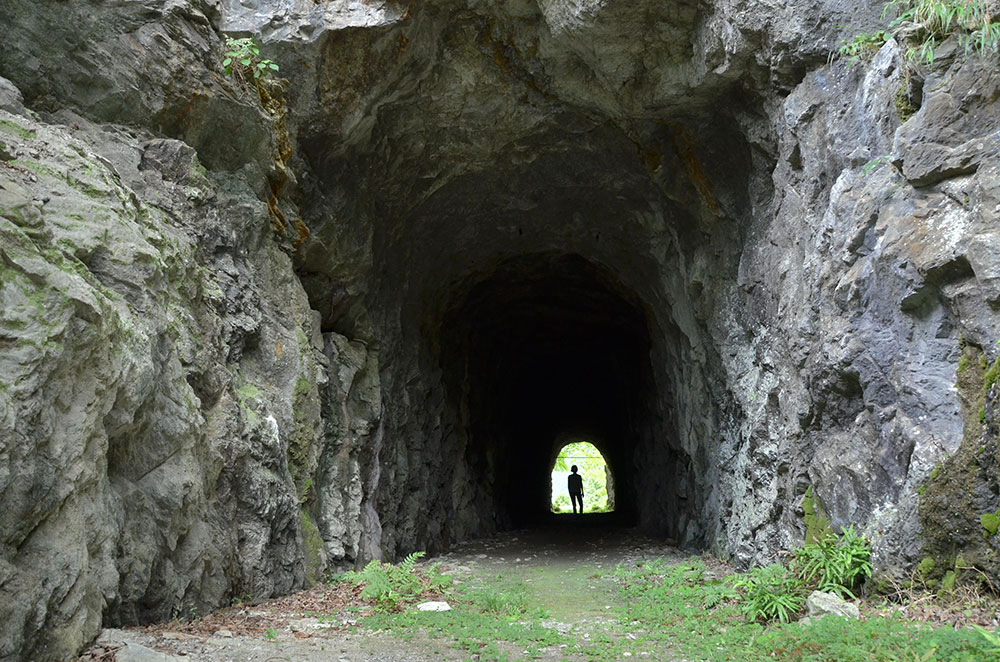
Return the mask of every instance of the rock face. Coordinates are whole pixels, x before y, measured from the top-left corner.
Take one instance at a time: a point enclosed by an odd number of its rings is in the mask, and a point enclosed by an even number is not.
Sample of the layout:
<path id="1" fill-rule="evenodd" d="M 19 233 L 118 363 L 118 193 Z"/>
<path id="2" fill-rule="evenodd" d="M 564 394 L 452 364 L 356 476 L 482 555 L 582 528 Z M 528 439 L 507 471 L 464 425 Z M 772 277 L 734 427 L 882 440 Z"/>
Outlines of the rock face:
<path id="1" fill-rule="evenodd" d="M 967 58 L 946 41 L 933 68 L 908 66 L 893 39 L 863 65 L 826 64 L 840 31 L 872 30 L 882 6 L 841 8 L 841 3 L 663 3 L 656 0 L 452 0 L 436 3 L 136 1 L 100 5 L 0 0 L 0 274 L 0 586 L 19 599 L 0 603 L 0 660 L 62 660 L 108 625 L 154 620 L 293 590 L 333 570 L 546 520 L 550 466 L 561 442 L 585 438 L 599 447 L 615 476 L 616 511 L 623 522 L 752 564 L 803 541 L 807 516 L 821 509 L 835 528 L 853 523 L 871 538 L 879 571 L 906 575 L 918 563 L 940 578 L 970 566 L 999 578 L 996 514 L 997 361 L 1000 300 L 1000 75 L 994 59 Z M 257 33 L 284 80 L 243 86 L 221 73 L 222 32 Z"/>

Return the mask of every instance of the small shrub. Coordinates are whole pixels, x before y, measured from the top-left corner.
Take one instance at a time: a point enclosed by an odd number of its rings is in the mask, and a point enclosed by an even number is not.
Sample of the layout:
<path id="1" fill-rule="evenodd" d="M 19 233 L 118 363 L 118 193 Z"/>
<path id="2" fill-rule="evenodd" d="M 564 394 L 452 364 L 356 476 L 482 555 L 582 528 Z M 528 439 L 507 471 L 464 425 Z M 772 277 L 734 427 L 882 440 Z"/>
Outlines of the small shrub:
<path id="1" fill-rule="evenodd" d="M 260 50 L 254 39 L 250 37 L 237 39 L 226 36 L 226 50 L 222 63 L 226 75 L 232 76 L 245 83 L 265 77 L 270 73 L 279 71 L 278 65 L 271 60 L 260 57 Z"/>
<path id="2" fill-rule="evenodd" d="M 742 611 L 747 618 L 753 621 L 778 621 L 786 623 L 801 610 L 805 602 L 805 583 L 793 574 L 783 565 L 778 563 L 753 569 L 748 573 L 737 576 L 733 585 L 743 592 Z"/>
<path id="3" fill-rule="evenodd" d="M 872 573 L 870 545 L 866 538 L 855 533 L 852 525 L 843 530 L 841 537 L 831 533 L 818 540 L 794 551 L 793 564 L 794 570 L 803 582 L 819 590 L 853 598 L 852 590 Z"/>

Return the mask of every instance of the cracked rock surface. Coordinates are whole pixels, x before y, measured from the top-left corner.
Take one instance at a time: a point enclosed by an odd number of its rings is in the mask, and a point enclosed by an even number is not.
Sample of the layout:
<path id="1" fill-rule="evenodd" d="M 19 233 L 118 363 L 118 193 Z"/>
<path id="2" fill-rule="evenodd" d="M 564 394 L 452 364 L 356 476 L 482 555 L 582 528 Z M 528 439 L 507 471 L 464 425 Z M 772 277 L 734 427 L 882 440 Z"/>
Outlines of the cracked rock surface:
<path id="1" fill-rule="evenodd" d="M 584 438 L 600 448 L 614 473 L 617 522 L 750 565 L 801 543 L 813 513 L 871 537 L 877 570 L 899 577 L 930 557 L 936 578 L 964 563 L 1000 579 L 998 538 L 983 530 L 979 516 L 998 511 L 996 373 L 1000 318 L 1000 68 L 945 41 L 932 68 L 908 65 L 895 39 L 855 67 L 826 60 L 840 37 L 879 26 L 880 3 L 664 3 L 652 0 L 449 0 L 432 3 L 193 0 L 98 3 L 0 1 L 0 330 L 0 586 L 18 599 L 0 603 L 0 660 L 56 660 L 73 654 L 105 628 L 212 609 L 238 598 L 283 595 L 333 571 L 422 549 L 439 554 L 458 542 L 546 522 L 551 464 L 562 442 Z M 263 55 L 279 63 L 281 79 L 245 86 L 221 72 L 223 33 L 258 34 Z"/>

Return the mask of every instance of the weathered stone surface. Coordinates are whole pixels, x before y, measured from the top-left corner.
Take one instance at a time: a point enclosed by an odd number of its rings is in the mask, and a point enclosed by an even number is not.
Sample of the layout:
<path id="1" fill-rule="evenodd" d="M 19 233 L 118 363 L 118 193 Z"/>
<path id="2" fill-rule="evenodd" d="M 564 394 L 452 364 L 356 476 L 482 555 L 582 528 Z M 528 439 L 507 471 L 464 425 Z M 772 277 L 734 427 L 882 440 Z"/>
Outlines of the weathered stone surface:
<path id="1" fill-rule="evenodd" d="M 318 444 L 321 349 L 308 339 L 319 333 L 288 259 L 272 240 L 267 209 L 240 178 L 207 176 L 190 148 L 136 132 L 94 125 L 76 116 L 64 127 L 0 111 L 4 143 L 15 158 L 0 164 L 0 262 L 3 268 L 0 290 L 0 402 L 3 511 L 0 518 L 5 590 L 18 597 L 0 604 L 0 658 L 61 659 L 77 651 L 106 622 L 128 623 L 211 609 L 238 595 L 276 595 L 303 584 L 299 499 L 288 470 L 288 443 L 300 429 L 307 444 Z M 316 404 L 311 413 L 300 406 L 310 396 Z"/>
<path id="2" fill-rule="evenodd" d="M 17 114 L 21 113 L 24 109 L 22 96 L 20 92 L 11 82 L 4 78 L 0 77 L 0 109 L 10 113 Z"/>
<path id="3" fill-rule="evenodd" d="M 829 615 L 839 616 L 845 618 L 856 619 L 861 616 L 857 605 L 850 603 L 833 593 L 814 591 L 807 597 L 806 605 L 807 609 L 807 618 L 811 621 Z"/>

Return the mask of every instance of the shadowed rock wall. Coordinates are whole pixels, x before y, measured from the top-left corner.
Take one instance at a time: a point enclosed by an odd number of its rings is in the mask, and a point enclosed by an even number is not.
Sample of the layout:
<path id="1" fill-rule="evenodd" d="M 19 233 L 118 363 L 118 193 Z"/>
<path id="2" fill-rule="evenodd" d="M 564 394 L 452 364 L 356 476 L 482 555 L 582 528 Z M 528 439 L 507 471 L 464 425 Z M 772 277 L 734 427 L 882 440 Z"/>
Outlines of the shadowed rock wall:
<path id="1" fill-rule="evenodd" d="M 996 428 L 1000 182 L 1000 77 L 995 61 L 966 60 L 944 43 L 932 71 L 908 67 L 891 40 L 865 65 L 825 64 L 840 24 L 871 31 L 881 6 L 631 2 L 481 1 L 371 5 L 346 1 L 61 3 L 0 0 L 5 46 L 0 53 L 0 525 L 2 585 L 0 659 L 62 659 L 79 648 L 104 624 L 148 621 L 291 591 L 331 570 L 544 521 L 550 454 L 567 433 L 593 437 L 614 467 L 621 521 L 752 564 L 804 540 L 804 508 L 821 507 L 835 526 L 854 524 L 872 538 L 878 570 L 902 575 L 928 555 L 942 574 L 959 560 L 997 578 L 997 539 L 980 525 L 979 515 L 997 511 Z M 221 31 L 258 32 L 285 81 L 243 87 L 220 73 Z"/>

